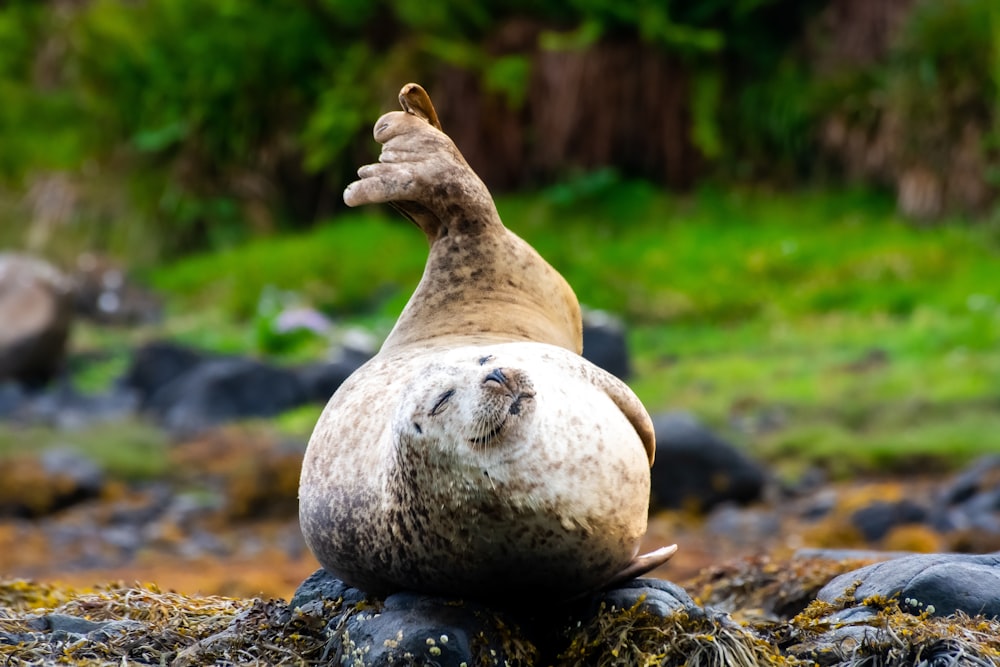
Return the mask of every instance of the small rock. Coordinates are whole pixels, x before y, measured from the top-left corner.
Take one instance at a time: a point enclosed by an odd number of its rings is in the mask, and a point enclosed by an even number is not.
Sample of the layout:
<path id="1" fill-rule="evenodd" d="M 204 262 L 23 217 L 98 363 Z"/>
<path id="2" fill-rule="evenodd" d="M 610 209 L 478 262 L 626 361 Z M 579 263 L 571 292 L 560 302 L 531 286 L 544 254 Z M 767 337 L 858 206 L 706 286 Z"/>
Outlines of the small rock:
<path id="1" fill-rule="evenodd" d="M 637 578 L 616 588 L 605 591 L 594 597 L 599 606 L 601 602 L 609 608 L 630 609 L 639 603 L 641 609 L 662 617 L 667 617 L 678 612 L 683 612 L 692 618 L 703 618 L 706 614 L 705 610 L 698 606 L 687 592 L 680 586 L 670 581 L 648 578 Z"/>
<path id="2" fill-rule="evenodd" d="M 925 612 L 938 616 L 946 616 L 959 611 L 974 616 L 1000 617 L 1000 554 L 975 555 L 942 553 L 938 554 L 916 554 L 870 565 L 836 577 L 819 591 L 818 600 L 832 602 L 843 595 L 860 581 L 852 596 L 858 602 L 874 595 L 889 597 L 898 596 L 901 609 L 917 614 Z"/>
<path id="3" fill-rule="evenodd" d="M 289 603 L 291 609 L 302 607 L 311 602 L 317 601 L 342 599 L 345 605 L 354 605 L 367 598 L 365 593 L 350 586 L 324 569 L 320 568 L 307 578 L 298 586 Z"/>
<path id="4" fill-rule="evenodd" d="M 199 351 L 167 341 L 156 341 L 144 345 L 135 351 L 129 368 L 122 379 L 122 384 L 138 393 L 142 407 L 147 407 L 155 395 L 170 383 L 192 370 L 204 361 L 209 355 Z"/>
<path id="5" fill-rule="evenodd" d="M 748 503 L 760 499 L 768 478 L 765 469 L 727 442 L 705 427 L 692 415 L 682 412 L 673 412 L 654 416 L 653 421 L 656 437 L 656 461 L 651 472 L 651 506 L 656 507 L 695 509 L 704 511 L 724 502 Z"/>
<path id="6" fill-rule="evenodd" d="M 476 664 L 499 665 L 519 663 L 505 646 L 503 634 L 519 636 L 516 626 L 510 619 L 500 620 L 500 613 L 477 603 L 404 592 L 388 596 L 380 613 L 373 614 L 361 613 L 349 617 L 340 635 L 345 656 L 349 659 L 360 657 L 371 667 L 387 667 L 402 664 L 435 665 L 439 667 L 458 667 Z M 337 627 L 332 621 L 329 627 Z"/>
<path id="7" fill-rule="evenodd" d="M 411 592 L 402 592 L 389 595 L 381 602 L 350 586 L 321 568 L 308 577 L 298 588 L 288 607 L 303 613 L 317 609 L 323 601 L 339 601 L 339 612 L 329 619 L 327 631 L 331 638 L 330 651 L 344 656 L 345 664 L 361 664 L 372 667 L 386 667 L 402 664 L 428 664 L 457 667 L 476 664 L 490 665 L 519 664 L 503 641 L 507 637 L 520 635 L 513 618 L 475 602 L 448 599 Z"/>
<path id="8" fill-rule="evenodd" d="M 764 543 L 769 537 L 779 533 L 781 526 L 781 519 L 777 512 L 767 509 L 740 508 L 729 504 L 724 504 L 716 507 L 707 518 L 705 528 L 708 533 L 723 536 L 730 542 L 737 545 L 754 546 Z"/>
<path id="9" fill-rule="evenodd" d="M 295 372 L 304 390 L 306 399 L 311 402 L 326 402 L 346 379 L 364 362 L 356 363 L 352 360 L 339 360 L 303 367 Z"/>
<path id="10" fill-rule="evenodd" d="M 232 358 L 218 358 L 203 362 L 174 380 L 154 394 L 148 406 L 153 413 L 158 415 L 165 426 L 175 433 L 185 435 L 201 432 L 209 427 L 229 421 L 254 417 L 268 417 L 305 403 L 306 395 L 294 372 L 250 359 Z"/>
<path id="11" fill-rule="evenodd" d="M 631 373 L 631 367 L 624 327 L 621 321 L 602 311 L 583 311 L 583 349 L 582 356 L 599 367 L 623 380 L 629 379 Z"/>
<path id="12" fill-rule="evenodd" d="M 894 528 L 901 525 L 926 523 L 929 517 L 929 512 L 927 508 L 908 499 L 892 502 L 877 501 L 856 511 L 851 516 L 851 524 L 860 531 L 866 541 L 871 542 L 878 541 L 884 537 Z"/>

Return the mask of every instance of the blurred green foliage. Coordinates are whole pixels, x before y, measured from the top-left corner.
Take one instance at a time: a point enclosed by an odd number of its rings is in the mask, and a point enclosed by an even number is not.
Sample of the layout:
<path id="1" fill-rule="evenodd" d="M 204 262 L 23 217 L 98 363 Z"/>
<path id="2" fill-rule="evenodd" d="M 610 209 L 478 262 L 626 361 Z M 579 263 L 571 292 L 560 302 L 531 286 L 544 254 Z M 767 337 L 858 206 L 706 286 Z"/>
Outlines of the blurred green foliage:
<path id="1" fill-rule="evenodd" d="M 897 217 L 890 197 L 866 191 L 806 192 L 775 197 L 771 191 L 702 189 L 691 196 L 669 196 L 646 183 L 624 180 L 612 171 L 601 171 L 538 192 L 498 197 L 498 207 L 506 225 L 531 243 L 567 278 L 583 304 L 626 317 L 636 374 L 629 382 L 651 412 L 686 408 L 727 432 L 758 456 L 779 463 L 790 478 L 814 464 L 836 475 L 919 466 L 957 466 L 987 451 L 1000 453 L 1000 420 L 995 407 L 1000 385 L 1000 300 L 995 273 L 1000 257 L 1000 243 L 986 227 L 959 220 L 937 228 L 916 228 Z M 338 325 L 359 325 L 384 337 L 420 278 L 427 251 L 423 236 L 404 220 L 352 213 L 334 223 L 225 252 L 194 256 L 147 274 L 169 299 L 171 334 L 195 345 L 227 351 L 270 351 L 290 362 L 300 359 L 294 349 L 250 339 L 245 320 L 268 321 L 258 305 L 272 284 L 334 314 Z M 306 435 L 320 409 L 312 405 L 282 419 L 283 427 Z"/>
<path id="2" fill-rule="evenodd" d="M 722 180 L 811 178 L 826 173 L 815 137 L 828 114 L 843 113 L 853 128 L 893 127 L 893 145 L 901 146 L 890 171 L 918 153 L 945 153 L 931 162 L 947 163 L 961 125 L 971 117 L 992 130 L 981 138 L 983 152 L 996 155 L 1000 72 L 1000 21 L 995 0 L 918 0 L 885 58 L 817 70 L 815 53 L 823 51 L 823 39 L 805 32 L 808 21 L 829 6 L 829 0 L 680 0 L 662 1 L 560 0 L 545 2 L 381 0 L 365 3 L 342 0 L 90 0 L 83 2 L 12 0 L 0 6 L 0 181 L 15 189 L 46 169 L 80 174 L 83 203 L 93 174 L 126 194 L 127 207 L 90 214 L 106 231 L 87 238 L 119 251 L 106 230 L 128 227 L 153 248 L 138 254 L 152 257 L 206 247 L 220 247 L 329 215 L 357 165 L 375 155 L 368 128 L 405 80 L 433 81 L 444 67 L 470 72 L 482 91 L 500 95 L 514 111 L 525 105 L 538 51 L 586 51 L 605 41 L 642 42 L 681 64 L 690 79 L 687 133 L 701 158 L 700 175 Z M 518 20 L 538 27 L 537 39 L 512 51 L 496 46 L 499 33 Z M 992 156 L 982 170 L 991 185 L 1000 181 L 1000 168 Z M 876 182 L 892 183 L 892 173 L 877 175 Z"/>
<path id="3" fill-rule="evenodd" d="M 603 38 L 637 38 L 693 61 L 704 61 L 695 107 L 695 138 L 708 156 L 723 157 L 716 115 L 721 103 L 720 54 L 756 62 L 771 62 L 794 35 L 794 22 L 774 23 L 773 16 L 802 13 L 805 3 L 788 0 L 617 3 L 600 0 L 565 0 L 547 3 L 386 0 L 368 3 L 339 0 L 244 2 L 240 0 L 94 0 L 73 4 L 17 0 L 0 6 L 0 120 L 0 177 L 13 184 L 41 169 L 95 169 L 120 173 L 134 207 L 115 214 L 143 227 L 143 235 L 170 253 L 206 246 L 224 245 L 292 221 L 309 221 L 318 209 L 302 191 L 328 187 L 335 197 L 363 154 L 371 155 L 368 127 L 402 81 L 432 76 L 443 65 L 472 71 L 485 90 L 501 94 L 514 109 L 524 102 L 532 71 L 531 53 L 491 54 L 484 45 L 489 35 L 507 19 L 522 17 L 551 27 L 540 40 L 551 48 L 567 47 L 552 36 L 581 29 L 587 44 Z M 254 226 L 246 209 L 260 203 L 269 213 Z"/>

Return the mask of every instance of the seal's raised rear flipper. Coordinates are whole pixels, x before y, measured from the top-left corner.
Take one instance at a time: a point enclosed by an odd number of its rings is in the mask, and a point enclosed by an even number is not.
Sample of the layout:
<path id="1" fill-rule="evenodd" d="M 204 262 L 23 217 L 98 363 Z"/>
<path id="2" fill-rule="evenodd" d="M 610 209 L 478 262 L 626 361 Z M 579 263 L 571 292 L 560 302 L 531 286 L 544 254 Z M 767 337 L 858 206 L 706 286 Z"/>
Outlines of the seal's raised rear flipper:
<path id="1" fill-rule="evenodd" d="M 636 556 L 617 574 L 603 588 L 613 588 L 645 574 L 667 562 L 679 548 L 674 544 L 646 554 Z"/>
<path id="2" fill-rule="evenodd" d="M 409 83 L 403 86 L 399 94 L 399 102 L 404 111 L 423 119 L 438 130 L 444 131 L 428 94 L 419 84 Z"/>

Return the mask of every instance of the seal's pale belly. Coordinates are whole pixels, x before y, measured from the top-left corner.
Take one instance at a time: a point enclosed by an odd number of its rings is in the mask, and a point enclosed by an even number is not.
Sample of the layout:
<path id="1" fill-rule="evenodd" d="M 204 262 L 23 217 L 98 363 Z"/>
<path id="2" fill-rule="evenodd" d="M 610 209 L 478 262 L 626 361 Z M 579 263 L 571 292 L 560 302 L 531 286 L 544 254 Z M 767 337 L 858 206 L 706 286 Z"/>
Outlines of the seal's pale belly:
<path id="1" fill-rule="evenodd" d="M 306 453 L 300 490 L 300 518 L 306 541 L 322 565 L 351 584 L 373 593 L 411 588 L 440 594 L 507 597 L 529 589 L 567 597 L 600 587 L 632 560 L 645 530 L 649 487 L 649 462 L 642 441 L 613 396 L 628 388 L 571 351 L 541 343 L 507 343 L 377 357 L 359 371 L 334 395 L 318 423 Z"/>

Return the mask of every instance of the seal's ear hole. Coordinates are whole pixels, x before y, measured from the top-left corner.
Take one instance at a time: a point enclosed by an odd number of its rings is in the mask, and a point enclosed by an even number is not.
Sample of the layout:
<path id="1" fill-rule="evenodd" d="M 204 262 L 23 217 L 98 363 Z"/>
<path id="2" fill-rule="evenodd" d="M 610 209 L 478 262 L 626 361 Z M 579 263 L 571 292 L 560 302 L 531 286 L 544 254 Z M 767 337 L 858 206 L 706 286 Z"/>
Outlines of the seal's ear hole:
<path id="1" fill-rule="evenodd" d="M 486 363 L 494 358 L 493 355 L 485 355 L 487 356 L 480 357 L 478 360 L 479 365 L 482 366 L 486 364 Z"/>
<path id="2" fill-rule="evenodd" d="M 418 434 L 422 434 L 422 429 L 421 425 L 417 422 L 413 422 L 413 425 L 415 430 Z"/>

